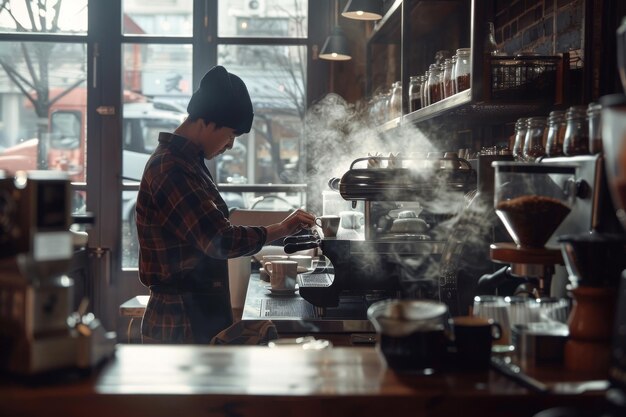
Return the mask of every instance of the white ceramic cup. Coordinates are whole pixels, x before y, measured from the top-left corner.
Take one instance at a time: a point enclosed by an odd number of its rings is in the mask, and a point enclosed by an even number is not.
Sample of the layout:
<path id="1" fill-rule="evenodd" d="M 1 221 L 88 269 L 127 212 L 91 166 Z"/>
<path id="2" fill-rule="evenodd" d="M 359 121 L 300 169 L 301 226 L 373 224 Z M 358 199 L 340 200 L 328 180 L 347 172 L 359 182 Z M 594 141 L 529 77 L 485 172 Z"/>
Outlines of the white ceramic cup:
<path id="1" fill-rule="evenodd" d="M 271 288 L 276 290 L 289 289 L 294 289 L 296 282 L 298 262 L 290 260 L 273 260 L 264 264 L 264 268 L 270 276 L 270 280 Z"/>
<path id="2" fill-rule="evenodd" d="M 317 217 L 315 220 L 315 224 L 321 228 L 324 237 L 327 238 L 332 237 L 336 237 L 340 222 L 341 218 L 335 215 L 324 215 L 326 216 Z"/>
<path id="3" fill-rule="evenodd" d="M 307 270 L 311 268 L 312 256 L 308 255 L 291 255 L 290 257 L 289 255 L 289 260 L 296 261 L 298 264 L 298 266 L 307 269 Z"/>

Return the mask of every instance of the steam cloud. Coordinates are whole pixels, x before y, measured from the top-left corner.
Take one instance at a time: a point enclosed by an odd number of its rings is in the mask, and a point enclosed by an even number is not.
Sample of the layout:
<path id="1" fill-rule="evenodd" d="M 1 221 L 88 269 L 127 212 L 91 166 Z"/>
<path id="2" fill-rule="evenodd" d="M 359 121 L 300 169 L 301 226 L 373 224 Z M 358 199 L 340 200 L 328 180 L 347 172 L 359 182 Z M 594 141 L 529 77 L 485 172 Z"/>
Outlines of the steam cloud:
<path id="1" fill-rule="evenodd" d="M 444 152 L 450 149 L 440 149 L 437 145 L 444 142 L 437 131 L 425 132 L 413 126 L 405 125 L 387 132 L 381 132 L 370 124 L 372 119 L 369 108 L 362 103 L 350 104 L 337 94 L 329 94 L 317 103 L 310 107 L 306 117 L 307 157 L 309 164 L 306 174 L 309 192 L 308 208 L 317 213 L 321 213 L 322 191 L 328 190 L 328 179 L 342 176 L 349 168 L 353 160 L 377 154 L 385 156 L 398 153 L 403 157 L 421 156 L 425 158 L 428 152 Z M 466 210 L 469 199 L 457 191 L 450 191 L 446 184 L 444 176 L 436 176 L 434 170 L 424 170 L 419 161 L 404 161 L 404 167 L 411 169 L 415 175 L 424 176 L 435 190 L 434 198 L 420 199 L 420 203 L 427 212 L 445 215 L 446 220 L 440 222 L 428 232 L 433 240 L 445 242 L 454 234 L 456 246 L 446 242 L 448 252 L 444 251 L 444 257 L 452 257 L 454 251 L 458 252 L 458 240 L 471 247 L 486 247 L 489 243 L 485 238 L 493 224 L 493 217 L 485 214 L 492 213 L 490 202 L 475 201 L 470 210 Z M 408 286 L 418 287 L 425 281 L 437 283 L 441 275 L 440 262 L 432 262 L 431 256 L 417 254 L 410 256 L 397 254 L 390 259 L 400 266 L 401 278 Z M 460 255 L 453 259 L 441 259 L 454 267 L 463 267 L 459 264 L 465 261 Z M 372 249 L 372 258 L 362 260 L 370 263 L 372 267 L 381 260 Z M 470 262 L 481 262 L 481 259 L 469 259 Z"/>

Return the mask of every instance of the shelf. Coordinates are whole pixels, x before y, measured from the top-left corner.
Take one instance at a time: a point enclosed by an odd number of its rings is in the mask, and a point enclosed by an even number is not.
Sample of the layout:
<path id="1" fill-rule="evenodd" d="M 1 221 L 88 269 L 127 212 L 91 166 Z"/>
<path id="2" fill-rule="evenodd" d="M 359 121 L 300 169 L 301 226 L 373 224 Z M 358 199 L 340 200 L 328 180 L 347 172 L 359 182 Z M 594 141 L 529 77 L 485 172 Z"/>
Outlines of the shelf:
<path id="1" fill-rule="evenodd" d="M 491 86 L 492 70 L 479 57 L 483 57 L 482 37 L 477 35 L 485 32 L 489 20 L 494 18 L 490 15 L 489 3 L 478 0 L 413 0 L 399 1 L 387 0 L 391 5 L 381 21 L 376 24 L 368 42 L 367 72 L 368 78 L 367 93 L 371 93 L 381 86 L 386 86 L 392 81 L 401 79 L 404 89 L 408 89 L 409 76 L 421 73 L 433 59 L 438 50 L 453 50 L 463 47 L 472 47 L 472 88 L 378 126 L 378 132 L 389 132 L 403 126 L 446 127 L 459 131 L 481 125 L 503 125 L 515 122 L 520 117 L 547 116 L 550 111 L 564 106 L 566 94 L 559 94 L 567 79 L 565 65 L 556 68 L 564 73 L 557 76 L 554 85 L 557 90 L 553 100 L 542 94 L 524 97 L 512 92 L 507 96 L 500 91 L 499 95 L 485 90 L 485 86 Z M 384 50 L 382 44 L 394 45 L 400 37 L 400 57 L 391 46 Z M 403 106 L 407 107 L 405 94 Z"/>
<path id="2" fill-rule="evenodd" d="M 471 102 L 471 90 L 466 90 L 426 107 L 389 121 L 381 125 L 377 129 L 380 133 L 390 131 L 403 125 L 411 125 L 415 126 L 444 117 L 452 117 L 456 120 L 470 120 L 476 123 L 482 123 L 486 121 L 493 121 L 494 117 L 500 122 L 515 121 L 518 117 L 537 116 L 547 115 L 554 105 L 550 103 L 528 102 Z"/>
<path id="3" fill-rule="evenodd" d="M 402 118 L 398 117 L 388 121 L 377 127 L 376 130 L 380 133 L 392 130 L 400 126 L 402 122 Z"/>
<path id="4" fill-rule="evenodd" d="M 445 113 L 449 113 L 471 102 L 471 90 L 466 90 L 448 97 L 438 102 L 421 109 L 415 111 L 408 114 L 403 117 L 402 123 L 405 124 L 407 123 L 416 124 L 432 119 Z"/>

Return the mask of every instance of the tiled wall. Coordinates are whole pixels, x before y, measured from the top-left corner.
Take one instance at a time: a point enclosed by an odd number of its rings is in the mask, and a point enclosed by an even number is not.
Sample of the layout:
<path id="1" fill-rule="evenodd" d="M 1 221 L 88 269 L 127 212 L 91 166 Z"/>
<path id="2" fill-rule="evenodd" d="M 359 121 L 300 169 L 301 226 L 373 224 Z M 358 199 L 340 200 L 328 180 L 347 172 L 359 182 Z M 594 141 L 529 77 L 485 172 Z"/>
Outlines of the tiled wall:
<path id="1" fill-rule="evenodd" d="M 549 55 L 565 52 L 570 52 L 574 56 L 579 55 L 583 41 L 583 32 L 584 0 L 495 0 L 496 14 L 494 23 L 496 32 L 496 40 L 500 48 L 511 55 L 521 52 L 534 52 Z"/>

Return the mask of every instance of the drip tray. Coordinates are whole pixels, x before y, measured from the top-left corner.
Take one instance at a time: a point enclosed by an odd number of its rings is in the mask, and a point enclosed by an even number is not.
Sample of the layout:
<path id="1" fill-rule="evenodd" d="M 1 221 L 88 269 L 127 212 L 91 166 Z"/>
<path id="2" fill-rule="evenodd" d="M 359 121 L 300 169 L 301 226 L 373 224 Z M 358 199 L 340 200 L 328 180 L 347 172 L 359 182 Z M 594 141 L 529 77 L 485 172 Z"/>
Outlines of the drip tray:
<path id="1" fill-rule="evenodd" d="M 314 307 L 304 299 L 300 298 L 275 298 L 263 299 L 261 303 L 260 316 L 270 318 L 278 317 L 283 318 L 289 317 L 294 318 L 316 318 Z"/>
<path id="2" fill-rule="evenodd" d="M 364 300 L 358 300 L 342 301 L 338 307 L 331 308 L 327 308 L 323 316 L 319 314 L 319 310 L 305 300 L 300 298 L 272 298 L 270 299 L 263 299 L 261 303 L 260 316 L 267 318 L 299 318 L 304 319 L 311 318 L 332 320 L 336 319 L 367 320 L 367 308 Z"/>

